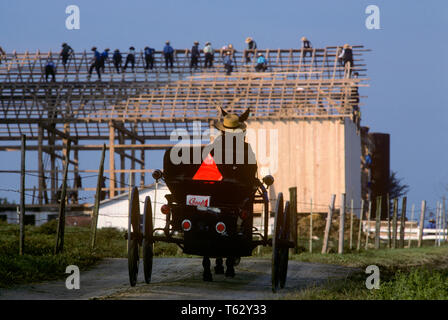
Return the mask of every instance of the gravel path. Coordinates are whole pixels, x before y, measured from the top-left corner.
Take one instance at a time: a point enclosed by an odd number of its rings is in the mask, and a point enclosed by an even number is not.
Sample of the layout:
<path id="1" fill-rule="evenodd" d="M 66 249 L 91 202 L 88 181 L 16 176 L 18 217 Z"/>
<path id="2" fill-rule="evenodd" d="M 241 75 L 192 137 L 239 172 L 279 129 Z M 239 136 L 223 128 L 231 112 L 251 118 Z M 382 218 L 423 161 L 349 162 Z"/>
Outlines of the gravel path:
<path id="1" fill-rule="evenodd" d="M 81 288 L 77 290 L 69 290 L 65 288 L 65 279 L 44 283 L 20 286 L 9 289 L 0 289 L 0 299 L 90 299 L 94 298 L 107 299 L 190 299 L 194 300 L 207 299 L 217 300 L 260 299 L 275 299 L 284 294 L 299 290 L 312 285 L 323 283 L 330 279 L 338 279 L 346 277 L 356 269 L 338 266 L 289 261 L 288 276 L 285 289 L 280 290 L 278 294 L 273 294 L 271 290 L 271 261 L 267 259 L 242 258 L 240 263 L 236 268 L 236 278 L 229 279 L 222 275 L 214 275 L 214 282 L 202 282 L 202 260 L 198 258 L 155 258 L 153 268 L 152 283 L 148 285 L 144 283 L 142 265 L 141 262 L 137 287 L 129 287 L 127 263 L 127 259 L 107 259 L 91 270 L 81 272 Z"/>

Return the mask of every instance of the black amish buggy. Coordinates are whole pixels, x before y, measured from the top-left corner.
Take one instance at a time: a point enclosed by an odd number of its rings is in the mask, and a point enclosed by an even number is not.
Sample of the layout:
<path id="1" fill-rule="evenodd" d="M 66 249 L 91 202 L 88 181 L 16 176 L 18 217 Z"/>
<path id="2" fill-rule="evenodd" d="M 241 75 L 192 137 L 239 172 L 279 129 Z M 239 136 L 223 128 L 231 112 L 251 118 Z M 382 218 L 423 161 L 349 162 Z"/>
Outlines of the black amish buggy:
<path id="1" fill-rule="evenodd" d="M 157 181 L 164 180 L 171 193 L 166 196 L 167 203 L 160 208 L 166 219 L 165 228 L 154 228 L 151 199 L 146 197 L 143 209 L 143 215 L 140 214 L 138 187 L 133 187 L 129 203 L 129 226 L 127 235 L 129 276 L 131 286 L 135 286 L 137 281 L 140 248 L 142 246 L 144 278 L 146 283 L 150 283 L 151 279 L 153 259 L 153 244 L 158 241 L 177 244 L 184 253 L 201 256 L 205 258 L 238 257 L 249 257 L 257 246 L 272 246 L 272 288 L 274 292 L 285 286 L 290 248 L 294 246 L 290 238 L 289 201 L 284 204 L 282 192 L 278 194 L 274 213 L 274 231 L 272 237 L 268 233 L 270 211 L 267 188 L 275 182 L 272 176 L 266 176 L 260 181 L 257 177 L 257 164 L 232 165 L 213 161 L 213 152 L 209 153 L 201 163 L 194 164 L 193 154 L 203 154 L 203 146 L 181 147 L 180 153 L 186 152 L 191 162 L 174 164 L 170 156 L 172 148 L 166 151 L 164 156 L 163 171 L 155 170 L 152 177 Z M 264 229 L 260 230 L 253 225 L 254 207 L 257 203 L 264 208 L 260 215 L 264 220 Z"/>

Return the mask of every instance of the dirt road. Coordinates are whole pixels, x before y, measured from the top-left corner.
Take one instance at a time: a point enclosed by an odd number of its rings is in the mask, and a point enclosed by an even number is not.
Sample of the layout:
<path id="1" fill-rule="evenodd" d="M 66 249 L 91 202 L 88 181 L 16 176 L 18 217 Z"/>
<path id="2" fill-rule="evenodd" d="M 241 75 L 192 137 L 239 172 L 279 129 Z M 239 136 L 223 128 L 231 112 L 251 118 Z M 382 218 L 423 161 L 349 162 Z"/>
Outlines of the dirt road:
<path id="1" fill-rule="evenodd" d="M 154 261 L 152 283 L 148 285 L 144 283 L 142 265 L 140 265 L 138 286 L 131 288 L 128 284 L 127 259 L 107 259 L 91 270 L 81 272 L 81 288 L 77 290 L 68 290 L 65 286 L 65 279 L 40 284 L 20 286 L 12 289 L 0 289 L 0 299 L 93 299 L 97 298 L 104 299 L 215 299 L 235 300 L 244 299 L 275 299 L 284 294 L 327 281 L 328 279 L 343 278 L 355 270 L 354 269 L 338 266 L 307 263 L 295 261 L 289 261 L 287 285 L 277 294 L 273 294 L 271 290 L 271 261 L 267 259 L 243 258 L 236 268 L 236 278 L 229 279 L 222 275 L 214 275 L 214 282 L 202 282 L 202 260 L 198 258 L 156 258 Z"/>

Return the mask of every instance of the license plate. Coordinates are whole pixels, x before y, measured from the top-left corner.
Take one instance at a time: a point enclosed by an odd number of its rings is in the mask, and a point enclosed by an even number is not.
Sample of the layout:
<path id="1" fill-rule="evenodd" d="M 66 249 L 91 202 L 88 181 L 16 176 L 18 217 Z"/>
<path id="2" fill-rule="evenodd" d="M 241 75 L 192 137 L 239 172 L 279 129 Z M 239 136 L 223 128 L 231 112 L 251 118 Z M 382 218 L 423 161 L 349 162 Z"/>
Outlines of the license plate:
<path id="1" fill-rule="evenodd" d="M 210 207 L 210 196 L 194 195 L 187 195 L 186 200 L 186 204 L 192 206 Z"/>

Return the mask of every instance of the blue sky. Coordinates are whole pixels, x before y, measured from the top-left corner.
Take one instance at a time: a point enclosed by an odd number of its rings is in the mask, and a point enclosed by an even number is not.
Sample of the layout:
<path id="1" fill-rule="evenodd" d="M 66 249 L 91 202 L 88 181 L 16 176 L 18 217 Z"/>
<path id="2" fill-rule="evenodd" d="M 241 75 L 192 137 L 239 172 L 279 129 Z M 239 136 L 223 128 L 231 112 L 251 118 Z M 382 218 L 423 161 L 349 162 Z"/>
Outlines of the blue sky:
<path id="1" fill-rule="evenodd" d="M 173 0 L 155 1 L 132 0 L 117 2 L 99 0 L 89 1 L 41 0 L 37 1 L 3 0 L 0 4 L 0 44 L 6 51 L 19 50 L 59 50 L 62 42 L 67 42 L 77 51 L 87 49 L 93 46 L 125 49 L 132 45 L 139 49 L 147 45 L 160 49 L 166 40 L 170 40 L 173 46 L 179 48 L 190 47 L 193 41 L 211 41 L 216 48 L 231 42 L 238 49 L 243 49 L 246 36 L 253 36 L 260 48 L 294 48 L 299 46 L 299 38 L 304 35 L 310 39 L 315 47 L 347 43 L 363 45 L 373 51 L 365 56 L 371 86 L 360 93 L 368 97 L 362 110 L 363 124 L 371 127 L 371 132 L 385 132 L 391 134 L 391 167 L 411 187 L 408 203 L 418 203 L 425 198 L 433 208 L 443 193 L 442 185 L 448 186 L 448 113 L 447 109 L 448 67 L 447 63 L 448 43 L 446 36 L 448 24 L 448 1 L 377 1 L 373 0 L 269 1 L 261 0 L 229 1 L 177 1 Z M 65 7 L 74 4 L 79 5 L 81 30 L 66 30 L 65 25 Z M 380 8 L 381 30 L 368 30 L 365 26 L 365 7 L 373 4 Z M 18 179 L 0 174 L 2 184 L 18 187 Z M 2 155 L 1 163 L 18 160 L 18 155 Z M 0 196 L 16 197 L 0 192 Z"/>

